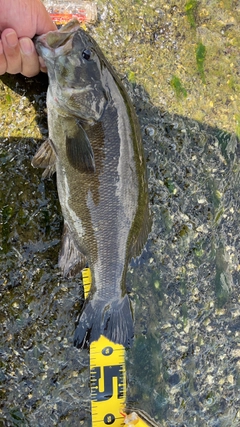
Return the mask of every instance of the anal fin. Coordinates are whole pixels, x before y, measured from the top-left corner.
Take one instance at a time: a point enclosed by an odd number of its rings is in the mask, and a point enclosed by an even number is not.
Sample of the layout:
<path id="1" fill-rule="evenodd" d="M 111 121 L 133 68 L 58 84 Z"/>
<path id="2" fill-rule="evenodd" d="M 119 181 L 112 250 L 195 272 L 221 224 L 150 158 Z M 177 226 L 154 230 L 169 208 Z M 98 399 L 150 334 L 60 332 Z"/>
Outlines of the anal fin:
<path id="1" fill-rule="evenodd" d="M 64 229 L 62 239 L 62 247 L 59 256 L 59 260 L 58 264 L 63 273 L 64 277 L 72 277 L 81 272 L 81 271 L 86 265 L 87 261 L 85 255 L 82 254 L 77 247 L 70 233 L 68 225 L 64 222 Z"/>

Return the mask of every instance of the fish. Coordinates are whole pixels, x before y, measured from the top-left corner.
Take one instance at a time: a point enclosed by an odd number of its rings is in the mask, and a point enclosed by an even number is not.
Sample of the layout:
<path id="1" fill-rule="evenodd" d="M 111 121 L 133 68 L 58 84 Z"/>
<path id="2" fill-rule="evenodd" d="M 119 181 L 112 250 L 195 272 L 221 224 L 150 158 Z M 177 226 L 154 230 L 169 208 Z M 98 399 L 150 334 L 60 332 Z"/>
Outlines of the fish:
<path id="1" fill-rule="evenodd" d="M 72 20 L 60 29 L 36 37 L 34 42 L 37 51 L 46 64 L 49 80 L 47 95 L 47 108 L 49 137 L 42 145 L 32 159 L 32 166 L 44 168 L 43 177 L 50 177 L 56 170 L 57 189 L 64 221 L 62 244 L 59 257 L 59 265 L 65 277 L 73 277 L 87 265 L 91 270 L 93 281 L 90 294 L 86 300 L 76 322 L 74 345 L 78 348 L 85 348 L 103 335 L 111 341 L 131 348 L 134 336 L 133 314 L 126 286 L 126 272 L 131 259 L 140 255 L 150 230 L 151 220 L 150 216 L 146 165 L 139 123 L 132 103 L 122 82 L 92 36 L 82 28 L 77 20 Z"/>

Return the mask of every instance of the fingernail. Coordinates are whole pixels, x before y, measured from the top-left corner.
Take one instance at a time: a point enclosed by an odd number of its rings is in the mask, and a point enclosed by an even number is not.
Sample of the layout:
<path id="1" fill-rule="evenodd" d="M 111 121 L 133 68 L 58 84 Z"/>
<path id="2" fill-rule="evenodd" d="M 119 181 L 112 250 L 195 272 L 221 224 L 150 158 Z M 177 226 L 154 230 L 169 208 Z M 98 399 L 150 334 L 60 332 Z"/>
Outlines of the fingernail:
<path id="1" fill-rule="evenodd" d="M 18 40 L 17 36 L 15 32 L 10 32 L 5 35 L 6 39 L 6 41 L 9 47 L 13 48 L 17 46 L 18 42 Z"/>
<path id="2" fill-rule="evenodd" d="M 28 38 L 23 38 L 19 40 L 21 51 L 26 55 L 32 54 L 34 50 L 34 47 L 32 41 Z"/>

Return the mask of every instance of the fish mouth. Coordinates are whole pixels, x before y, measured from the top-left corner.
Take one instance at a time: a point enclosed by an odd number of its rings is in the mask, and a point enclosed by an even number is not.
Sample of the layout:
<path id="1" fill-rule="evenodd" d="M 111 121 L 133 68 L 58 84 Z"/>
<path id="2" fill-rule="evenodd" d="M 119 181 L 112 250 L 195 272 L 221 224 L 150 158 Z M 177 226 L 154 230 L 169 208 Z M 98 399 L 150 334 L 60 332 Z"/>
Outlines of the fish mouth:
<path id="1" fill-rule="evenodd" d="M 34 40 L 35 46 L 37 51 L 40 56 L 45 57 L 59 56 L 59 54 L 67 54 L 72 48 L 73 33 L 74 33 L 80 28 L 80 24 L 78 20 L 74 19 L 69 22 L 65 25 L 59 30 L 51 31 L 47 33 L 40 36 L 35 37 Z"/>

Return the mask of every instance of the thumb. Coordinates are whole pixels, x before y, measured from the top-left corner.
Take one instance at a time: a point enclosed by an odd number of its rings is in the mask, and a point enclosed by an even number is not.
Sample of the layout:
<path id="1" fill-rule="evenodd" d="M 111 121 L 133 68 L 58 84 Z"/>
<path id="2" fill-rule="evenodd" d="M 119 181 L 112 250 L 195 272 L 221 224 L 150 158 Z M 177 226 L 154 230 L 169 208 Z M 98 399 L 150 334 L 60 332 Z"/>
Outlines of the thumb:
<path id="1" fill-rule="evenodd" d="M 54 31 L 58 29 L 57 28 L 56 26 L 53 22 L 50 15 L 49 14 L 45 8 L 41 0 L 40 0 L 36 2 L 36 19 L 36 34 L 39 35 L 46 33 L 50 31 Z"/>

